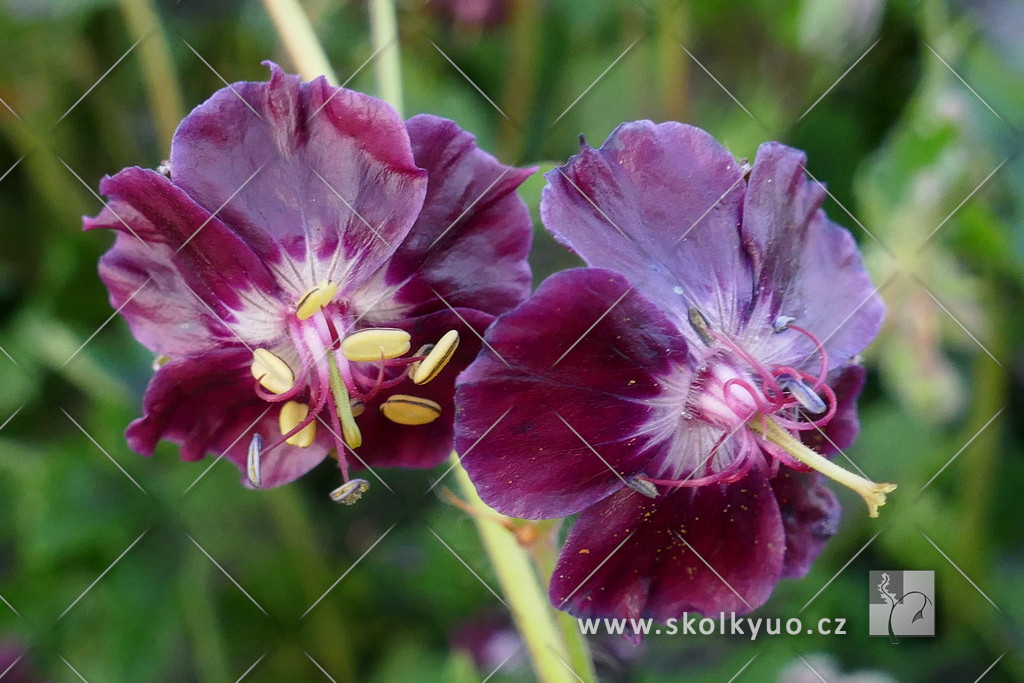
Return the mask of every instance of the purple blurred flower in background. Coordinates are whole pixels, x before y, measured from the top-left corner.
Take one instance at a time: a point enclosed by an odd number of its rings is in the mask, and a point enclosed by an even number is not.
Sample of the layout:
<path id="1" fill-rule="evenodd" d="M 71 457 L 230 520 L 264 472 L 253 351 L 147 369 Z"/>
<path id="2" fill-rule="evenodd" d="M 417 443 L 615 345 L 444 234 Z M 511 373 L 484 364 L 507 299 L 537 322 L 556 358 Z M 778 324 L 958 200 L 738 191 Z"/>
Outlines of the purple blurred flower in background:
<path id="1" fill-rule="evenodd" d="M 586 146 L 567 165 L 549 173 L 541 207 L 545 225 L 591 267 L 562 272 L 546 280 L 527 303 L 498 319 L 487 334 L 488 347 L 458 380 L 456 438 L 466 468 L 484 500 L 502 513 L 531 519 L 580 515 L 563 549 L 550 586 L 553 603 L 577 615 L 670 618 L 689 610 L 706 614 L 751 610 L 766 600 L 780 578 L 802 576 L 838 525 L 839 505 L 819 471 L 860 492 L 874 517 L 893 485 L 873 483 L 840 468 L 824 457 L 852 443 L 858 428 L 855 402 L 866 376 L 854 358 L 877 333 L 885 310 L 864 269 L 852 235 L 824 217 L 822 187 L 805 179 L 803 153 L 774 142 L 762 145 L 752 167 L 744 167 L 704 131 L 683 124 L 639 122 L 621 125 L 598 151 Z"/>
<path id="2" fill-rule="evenodd" d="M 26 647 L 20 640 L 10 636 L 0 636 L 0 679 L 5 683 L 39 683 L 45 680 L 35 669 L 27 656 L 28 652 Z"/>
<path id="3" fill-rule="evenodd" d="M 101 190 L 111 201 L 98 217 L 84 219 L 85 229 L 116 229 L 115 246 L 100 259 L 100 276 L 137 339 L 162 357 L 146 392 L 142 416 L 127 428 L 130 447 L 148 456 L 161 438 L 180 444 L 184 461 L 222 453 L 244 469 L 250 486 L 277 486 L 302 475 L 334 450 L 346 482 L 350 465 L 431 467 L 452 450 L 453 382 L 480 346 L 469 327 L 479 330 L 529 296 L 530 274 L 526 260 L 532 232 L 528 212 L 514 191 L 530 172 L 505 166 L 476 147 L 474 139 L 452 122 L 423 114 L 404 122 L 388 104 L 364 94 L 331 87 L 321 78 L 305 84 L 271 64 L 270 82 L 232 84 L 195 109 L 177 128 L 167 174 L 132 167 L 102 181 Z M 342 487 L 335 498 L 350 503 L 361 488 Z"/>

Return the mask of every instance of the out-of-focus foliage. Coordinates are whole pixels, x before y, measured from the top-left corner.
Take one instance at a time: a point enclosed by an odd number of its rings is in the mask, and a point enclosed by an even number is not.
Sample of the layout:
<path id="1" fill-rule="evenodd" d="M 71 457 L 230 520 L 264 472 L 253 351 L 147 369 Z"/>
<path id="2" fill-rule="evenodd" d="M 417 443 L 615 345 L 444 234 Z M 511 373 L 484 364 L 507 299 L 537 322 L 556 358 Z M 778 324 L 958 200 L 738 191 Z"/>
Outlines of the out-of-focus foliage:
<path id="1" fill-rule="evenodd" d="M 847 619 L 846 636 L 803 635 L 754 641 L 736 637 L 652 636 L 638 649 L 615 637 L 592 641 L 603 681 L 731 680 L 798 680 L 804 660 L 843 677 L 868 668 L 876 680 L 974 680 L 1002 656 L 984 680 L 1023 680 L 1024 548 L 1021 518 L 1024 355 L 1024 162 L 1019 155 L 1024 114 L 1023 9 L 1009 0 L 972 3 L 787 0 L 735 3 L 665 0 L 479 0 L 459 3 L 407 1 L 398 6 L 407 116 L 424 111 L 454 118 L 504 161 L 550 169 L 576 152 L 579 134 L 596 146 L 622 120 L 683 120 L 707 129 L 740 157 L 753 157 L 759 142 L 775 138 L 808 151 L 810 173 L 830 189 L 826 211 L 859 239 L 890 310 L 884 335 L 866 354 L 870 382 L 862 401 L 862 436 L 847 455 L 872 478 L 901 484 L 878 520 L 868 520 L 857 497 L 840 490 L 846 513 L 839 533 L 805 580 L 784 582 L 759 616 Z M 98 179 L 127 165 L 154 167 L 167 156 L 168 132 L 159 122 L 185 114 L 160 94 L 179 87 L 186 108 L 199 104 L 226 81 L 265 79 L 264 58 L 291 66 L 260 1 L 157 3 L 158 24 L 128 20 L 147 1 L 7 2 L 0 4 L 0 494 L 0 642 L 22 648 L 26 663 L 46 678 L 125 681 L 234 680 L 251 668 L 245 680 L 317 680 L 324 670 L 337 680 L 452 681 L 521 680 L 530 674 L 503 606 L 484 584 L 497 586 L 466 515 L 427 489 L 445 472 L 384 471 L 359 506 L 342 509 L 326 498 L 337 477 L 328 465 L 285 489 L 257 493 L 244 489 L 229 463 L 182 464 L 169 444 L 148 461 L 128 451 L 121 432 L 137 412 L 152 360 L 110 310 L 95 268 L 110 236 L 80 233 L 80 216 L 99 212 Z M 938 637 L 893 644 L 867 635 L 867 573 L 874 569 L 932 569 L 937 574 Z M 334 67 L 349 86 L 375 93 L 365 3 L 303 2 Z M 539 228 L 533 258 L 538 278 L 578 263 Z M 544 180 L 537 176 L 522 191 L 535 214 Z"/>

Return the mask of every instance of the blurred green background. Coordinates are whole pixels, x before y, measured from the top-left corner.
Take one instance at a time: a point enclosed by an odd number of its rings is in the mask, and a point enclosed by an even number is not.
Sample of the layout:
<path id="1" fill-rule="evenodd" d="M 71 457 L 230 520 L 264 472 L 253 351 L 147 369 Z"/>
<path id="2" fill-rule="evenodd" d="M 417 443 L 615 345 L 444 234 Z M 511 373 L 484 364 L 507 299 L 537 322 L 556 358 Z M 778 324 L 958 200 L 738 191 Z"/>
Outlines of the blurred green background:
<path id="1" fill-rule="evenodd" d="M 783 582 L 758 615 L 847 618 L 847 635 L 748 640 L 729 637 L 652 636 L 638 649 L 615 637 L 592 640 L 602 681 L 718 680 L 830 680 L 976 681 L 1023 680 L 1024 532 L 1021 520 L 1024 346 L 1024 163 L 1020 156 L 1024 101 L 1024 6 L 1011 0 L 955 3 L 864 0 L 769 0 L 765 2 L 409 0 L 398 5 L 406 116 L 425 111 L 453 118 L 504 162 L 550 167 L 574 154 L 581 133 L 595 146 L 621 121 L 676 119 L 706 128 L 738 157 L 752 158 L 759 143 L 773 138 L 808 151 L 810 173 L 829 186 L 828 214 L 855 234 L 890 310 L 884 332 L 865 354 L 871 377 L 861 404 L 862 434 L 848 455 L 871 477 L 901 484 L 878 520 L 869 520 L 855 494 L 839 490 L 846 512 L 839 532 L 805 580 Z M 255 680 L 476 681 L 528 680 L 531 675 L 505 609 L 454 553 L 491 585 L 497 586 L 468 516 L 427 490 L 442 472 L 381 471 L 395 496 L 379 485 L 354 508 L 340 508 L 326 497 L 338 477 L 328 465 L 284 489 L 256 493 L 243 488 L 229 463 L 181 464 L 171 444 L 147 460 L 127 450 L 122 429 L 138 414 L 152 359 L 110 309 L 95 267 L 112 236 L 81 233 L 80 216 L 99 213 L 98 179 L 127 165 L 154 167 L 167 156 L 169 137 L 180 117 L 229 81 L 265 79 L 267 57 L 294 69 L 261 2 L 6 0 L 0 2 L 0 580 L 0 674 L 17 651 L 39 679 L 105 681 Z M 880 568 L 936 571 L 938 636 L 899 643 L 867 636 L 868 571 Z M 375 94 L 368 12 L 363 2 L 303 2 L 340 80 Z M 533 258 L 537 279 L 576 262 L 538 227 Z M 535 215 L 543 180 L 538 174 L 522 190 Z"/>

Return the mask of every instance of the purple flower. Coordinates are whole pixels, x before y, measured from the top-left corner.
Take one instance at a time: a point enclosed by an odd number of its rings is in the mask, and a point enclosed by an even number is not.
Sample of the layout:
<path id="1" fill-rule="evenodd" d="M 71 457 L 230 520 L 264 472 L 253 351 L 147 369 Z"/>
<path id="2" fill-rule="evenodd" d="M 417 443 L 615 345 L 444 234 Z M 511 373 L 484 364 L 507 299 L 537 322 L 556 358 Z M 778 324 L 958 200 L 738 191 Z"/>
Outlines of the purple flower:
<path id="1" fill-rule="evenodd" d="M 162 357 L 144 398 L 143 415 L 126 430 L 130 447 L 148 456 L 162 438 L 180 444 L 184 461 L 223 453 L 245 471 L 249 486 L 276 486 L 298 478 L 334 450 L 346 482 L 350 465 L 432 467 L 452 450 L 453 380 L 479 348 L 475 333 L 528 296 L 530 275 L 526 259 L 532 232 L 528 212 L 514 191 L 530 172 L 505 166 L 476 147 L 474 138 L 449 121 L 421 114 L 404 123 L 389 105 L 370 96 L 329 86 L 323 78 L 305 84 L 272 64 L 269 83 L 236 83 L 216 93 L 183 121 L 173 139 L 168 174 L 130 167 L 102 181 L 100 188 L 111 200 L 98 217 L 84 219 L 85 229 L 116 229 L 115 246 L 100 259 L 100 276 L 138 341 Z M 351 503 L 365 482 L 354 480 L 334 497 Z"/>
<path id="2" fill-rule="evenodd" d="M 761 146 L 752 168 L 738 162 L 705 131 L 677 123 L 638 122 L 621 125 L 598 151 L 586 146 L 565 166 L 550 173 L 541 203 L 544 222 L 560 241 L 579 253 L 590 267 L 562 272 L 546 280 L 527 303 L 498 319 L 488 332 L 486 349 L 458 380 L 456 444 L 482 499 L 502 513 L 531 519 L 579 515 L 550 582 L 553 604 L 578 615 L 669 618 L 685 612 L 747 611 L 765 602 L 779 578 L 802 576 L 838 525 L 839 505 L 818 471 L 852 487 L 866 499 L 872 517 L 890 489 L 840 469 L 825 457 L 850 444 L 858 428 L 855 402 L 866 376 L 854 358 L 877 333 L 885 308 L 870 284 L 851 234 L 827 220 L 821 208 L 824 190 L 804 177 L 804 154 L 774 142 Z"/>

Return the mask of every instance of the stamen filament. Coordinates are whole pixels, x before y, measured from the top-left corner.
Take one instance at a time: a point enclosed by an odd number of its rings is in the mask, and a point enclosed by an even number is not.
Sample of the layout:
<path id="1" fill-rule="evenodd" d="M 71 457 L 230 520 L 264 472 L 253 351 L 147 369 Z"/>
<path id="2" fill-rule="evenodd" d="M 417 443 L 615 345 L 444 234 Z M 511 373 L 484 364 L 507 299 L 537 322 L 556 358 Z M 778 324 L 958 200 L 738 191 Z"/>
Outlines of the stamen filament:
<path id="1" fill-rule="evenodd" d="M 846 470 L 809 448 L 771 418 L 763 415 L 761 420 L 755 419 L 748 422 L 748 428 L 784 450 L 797 460 L 830 478 L 852 489 L 860 495 L 868 506 L 869 517 L 874 518 L 878 516 L 878 508 L 886 503 L 886 494 L 893 492 L 898 486 L 888 483 L 876 483 Z"/>

